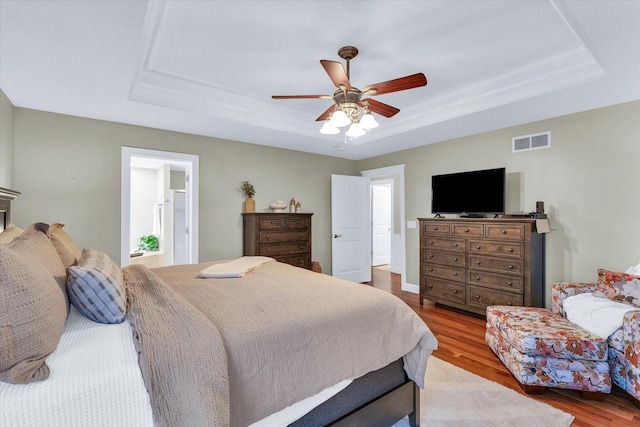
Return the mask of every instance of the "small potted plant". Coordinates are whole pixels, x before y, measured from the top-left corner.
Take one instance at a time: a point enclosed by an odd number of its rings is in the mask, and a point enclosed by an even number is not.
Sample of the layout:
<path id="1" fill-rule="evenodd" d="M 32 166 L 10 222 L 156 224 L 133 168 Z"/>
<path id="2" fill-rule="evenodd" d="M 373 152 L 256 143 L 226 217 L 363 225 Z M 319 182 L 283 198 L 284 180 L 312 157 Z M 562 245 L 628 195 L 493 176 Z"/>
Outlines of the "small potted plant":
<path id="1" fill-rule="evenodd" d="M 141 236 L 139 240 L 139 245 L 138 243 L 137 251 L 159 251 L 159 243 L 158 238 L 154 235 L 148 235 L 146 236 Z"/>
<path id="2" fill-rule="evenodd" d="M 255 191 L 254 186 L 247 181 L 243 181 L 241 184 L 240 190 L 246 198 L 245 203 L 245 213 L 251 213 L 255 212 L 255 201 L 252 197 L 255 195 Z"/>

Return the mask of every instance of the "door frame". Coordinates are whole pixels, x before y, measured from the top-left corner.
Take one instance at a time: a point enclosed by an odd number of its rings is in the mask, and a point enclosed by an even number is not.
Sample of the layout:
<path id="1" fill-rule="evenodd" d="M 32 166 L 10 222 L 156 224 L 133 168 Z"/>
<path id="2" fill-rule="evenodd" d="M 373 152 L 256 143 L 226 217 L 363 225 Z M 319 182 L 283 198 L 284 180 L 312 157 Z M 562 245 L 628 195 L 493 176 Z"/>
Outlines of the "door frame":
<path id="1" fill-rule="evenodd" d="M 361 171 L 361 175 L 371 178 L 378 178 L 399 175 L 398 192 L 394 191 L 394 197 L 400 197 L 400 258 L 399 267 L 401 278 L 401 290 L 419 294 L 419 286 L 415 284 L 410 284 L 406 282 L 406 231 L 405 208 L 405 163 L 399 165 L 391 166 Z"/>
<path id="2" fill-rule="evenodd" d="M 189 256 L 188 263 L 197 263 L 199 259 L 198 248 L 199 244 L 198 240 L 199 232 L 198 226 L 199 220 L 199 155 L 163 151 L 122 146 L 121 165 L 121 234 L 120 267 L 129 266 L 130 240 L 130 209 L 131 187 L 131 162 L 132 158 L 140 157 L 160 160 L 166 163 L 180 163 L 186 166 L 186 173 L 190 178 L 190 185 L 187 185 L 188 196 L 189 224 Z"/>

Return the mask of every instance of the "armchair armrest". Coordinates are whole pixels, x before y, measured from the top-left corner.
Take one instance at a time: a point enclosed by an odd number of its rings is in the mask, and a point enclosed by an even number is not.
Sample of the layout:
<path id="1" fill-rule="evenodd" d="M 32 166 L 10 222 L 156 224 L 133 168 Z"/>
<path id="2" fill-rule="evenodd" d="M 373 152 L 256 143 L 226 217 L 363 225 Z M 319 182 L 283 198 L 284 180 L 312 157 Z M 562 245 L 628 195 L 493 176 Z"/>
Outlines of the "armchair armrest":
<path id="1" fill-rule="evenodd" d="M 563 302 L 567 297 L 584 293 L 592 293 L 596 288 L 596 283 L 573 283 L 563 282 L 561 283 L 553 283 L 552 288 L 552 296 L 551 301 L 552 305 L 551 309 L 553 313 L 564 315 L 563 310 Z"/>

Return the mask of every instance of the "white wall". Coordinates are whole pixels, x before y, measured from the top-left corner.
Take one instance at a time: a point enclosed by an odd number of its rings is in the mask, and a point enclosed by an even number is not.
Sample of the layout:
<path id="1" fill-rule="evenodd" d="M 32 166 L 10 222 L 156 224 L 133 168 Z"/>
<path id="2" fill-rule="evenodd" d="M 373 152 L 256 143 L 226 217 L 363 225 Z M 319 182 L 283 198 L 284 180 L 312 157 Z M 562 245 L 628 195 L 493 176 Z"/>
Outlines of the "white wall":
<path id="1" fill-rule="evenodd" d="M 324 272 L 331 274 L 330 174 L 357 175 L 354 161 L 251 144 L 51 113 L 21 108 L 14 108 L 14 188 L 23 193 L 14 204 L 16 225 L 27 226 L 35 221 L 67 223 L 65 228 L 80 246 L 102 250 L 115 260 L 120 260 L 120 214 L 121 146 L 198 154 L 200 166 L 199 261 L 235 258 L 242 255 L 242 220 L 243 198 L 238 188 L 243 179 L 250 181 L 256 188 L 256 211 L 272 212 L 267 206 L 277 200 L 289 200 L 294 197 L 301 202 L 303 211 L 312 213 L 312 259 L 320 262 Z"/>
<path id="2" fill-rule="evenodd" d="M 545 210 L 549 213 L 552 231 L 546 238 L 546 297 L 549 304 L 551 283 L 558 281 L 596 281 L 596 270 L 601 267 L 622 271 L 640 261 L 640 118 L 640 100 L 623 104 L 480 134 L 359 161 L 358 170 L 364 170 L 405 163 L 406 221 L 421 217 L 431 217 L 431 175 L 506 166 L 508 183 L 507 205 L 509 210 L 533 211 L 536 201 L 545 201 Z M 511 138 L 551 130 L 551 148 L 512 153 Z M 419 284 L 419 244 L 418 229 L 407 229 L 407 283 Z"/>

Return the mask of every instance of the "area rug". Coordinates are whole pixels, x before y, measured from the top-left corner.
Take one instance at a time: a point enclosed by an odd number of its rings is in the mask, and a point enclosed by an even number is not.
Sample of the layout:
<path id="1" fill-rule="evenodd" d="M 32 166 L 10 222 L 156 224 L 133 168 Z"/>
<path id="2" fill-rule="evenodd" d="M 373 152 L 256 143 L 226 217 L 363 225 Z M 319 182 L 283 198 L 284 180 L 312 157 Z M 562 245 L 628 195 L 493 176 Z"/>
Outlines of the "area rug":
<path id="1" fill-rule="evenodd" d="M 486 379 L 434 357 L 429 357 L 425 380 L 425 389 L 421 391 L 420 399 L 421 403 L 420 425 L 424 427 L 440 426 L 507 427 L 519 426 L 536 427 L 566 427 L 572 424 L 574 417 L 549 405 L 524 396 L 513 390 L 492 381 Z M 407 417 L 391 427 L 408 427 L 409 423 Z"/>

